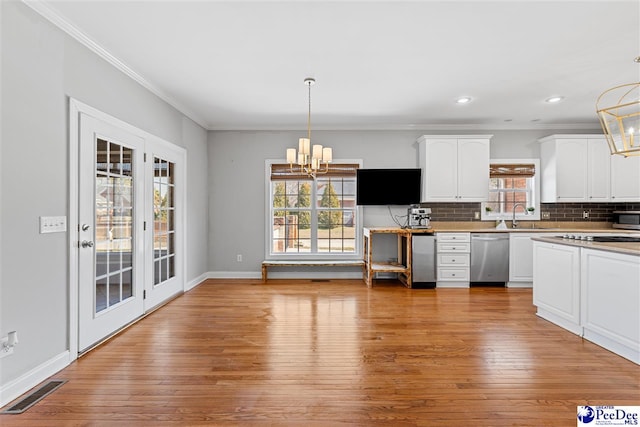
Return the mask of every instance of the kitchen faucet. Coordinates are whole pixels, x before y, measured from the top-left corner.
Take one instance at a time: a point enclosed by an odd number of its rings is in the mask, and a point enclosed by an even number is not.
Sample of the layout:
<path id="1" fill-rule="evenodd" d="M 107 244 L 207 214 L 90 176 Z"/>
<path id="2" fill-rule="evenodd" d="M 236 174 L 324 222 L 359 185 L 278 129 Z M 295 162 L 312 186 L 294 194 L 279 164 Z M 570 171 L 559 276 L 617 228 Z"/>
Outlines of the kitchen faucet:
<path id="1" fill-rule="evenodd" d="M 526 216 L 528 212 L 525 205 L 521 203 L 516 203 L 513 205 L 512 212 L 512 228 L 514 228 L 514 229 L 518 227 L 518 223 L 516 219 L 516 207 L 519 206 L 523 208 L 523 211 Z"/>

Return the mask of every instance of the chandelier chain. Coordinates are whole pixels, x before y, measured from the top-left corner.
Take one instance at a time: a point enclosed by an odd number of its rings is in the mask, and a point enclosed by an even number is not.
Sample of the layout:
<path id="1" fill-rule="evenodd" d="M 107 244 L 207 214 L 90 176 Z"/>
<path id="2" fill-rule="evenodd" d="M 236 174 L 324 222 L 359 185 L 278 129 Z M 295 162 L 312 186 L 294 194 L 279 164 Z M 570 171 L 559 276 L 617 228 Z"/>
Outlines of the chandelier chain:
<path id="1" fill-rule="evenodd" d="M 308 87 L 308 138 L 310 141 L 311 137 L 311 88 L 312 84 L 310 81 L 307 83 Z"/>

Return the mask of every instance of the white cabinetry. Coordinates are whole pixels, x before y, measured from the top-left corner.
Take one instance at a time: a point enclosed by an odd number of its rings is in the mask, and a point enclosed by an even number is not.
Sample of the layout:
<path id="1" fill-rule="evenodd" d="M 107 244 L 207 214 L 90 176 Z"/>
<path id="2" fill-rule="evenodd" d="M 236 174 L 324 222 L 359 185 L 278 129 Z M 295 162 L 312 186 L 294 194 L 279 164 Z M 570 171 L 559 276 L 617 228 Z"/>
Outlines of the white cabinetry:
<path id="1" fill-rule="evenodd" d="M 611 200 L 614 202 L 636 202 L 640 201 L 640 156 L 626 157 L 614 154 L 611 158 Z"/>
<path id="2" fill-rule="evenodd" d="M 535 234 L 529 233 L 510 233 L 509 240 L 509 278 L 508 287 L 531 287 L 533 279 L 533 242 L 530 238 Z"/>
<path id="3" fill-rule="evenodd" d="M 471 135 L 467 136 L 453 135 L 424 135 L 418 139 L 419 151 L 419 161 L 422 172 L 422 202 L 449 202 L 453 201 L 466 202 L 477 202 L 486 201 L 488 197 L 489 169 L 489 146 L 491 135 Z"/>
<path id="4" fill-rule="evenodd" d="M 540 139 L 541 145 L 541 170 L 542 184 L 541 199 L 542 203 L 563 202 L 605 202 L 611 199 L 610 189 L 611 175 L 611 155 L 605 139 L 602 135 L 554 135 Z"/>
<path id="5" fill-rule="evenodd" d="M 582 247 L 538 241 L 534 241 L 534 267 L 533 300 L 539 316 L 640 365 L 640 313 L 637 308 L 640 297 L 640 287 L 638 281 L 640 274 L 640 256 Z"/>
<path id="6" fill-rule="evenodd" d="M 637 308 L 640 300 L 640 287 L 638 282 L 640 277 L 640 260 L 638 256 L 619 254 L 596 250 L 582 249 L 581 262 L 581 275 L 582 279 L 581 294 L 581 314 L 584 338 L 611 350 L 636 363 L 640 364 L 640 313 Z"/>
<path id="7" fill-rule="evenodd" d="M 535 241 L 533 247 L 534 272 L 533 291 L 533 301 L 537 309 L 537 315 L 550 321 L 576 334 L 581 335 L 582 330 L 580 326 L 580 249 L 576 247 Z"/>
<path id="8" fill-rule="evenodd" d="M 533 241 L 531 237 L 544 235 L 544 233 L 537 232 L 533 233 L 523 232 L 513 232 L 508 234 L 510 239 L 509 246 L 509 278 L 508 287 L 532 287 L 533 277 Z"/>
<path id="9" fill-rule="evenodd" d="M 437 247 L 437 277 L 436 287 L 468 287 L 470 275 L 470 233 L 436 233 Z"/>

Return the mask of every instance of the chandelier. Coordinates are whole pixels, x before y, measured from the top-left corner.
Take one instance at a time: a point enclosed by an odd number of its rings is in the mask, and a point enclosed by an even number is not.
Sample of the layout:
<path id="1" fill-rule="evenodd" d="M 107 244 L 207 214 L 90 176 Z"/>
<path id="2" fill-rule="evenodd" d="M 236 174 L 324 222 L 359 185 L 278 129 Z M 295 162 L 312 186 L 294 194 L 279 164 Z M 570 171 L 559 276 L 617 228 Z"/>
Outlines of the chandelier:
<path id="1" fill-rule="evenodd" d="M 607 90 L 600 95 L 596 102 L 596 109 L 599 119 L 610 149 L 611 153 L 626 156 L 640 156 L 640 82 L 617 86 Z M 640 56 L 635 60 L 640 63 Z"/>
<path id="2" fill-rule="evenodd" d="M 297 154 L 295 148 L 290 148 L 286 150 L 286 158 L 292 172 L 294 172 L 294 164 L 298 165 L 300 173 L 307 175 L 313 179 L 319 174 L 327 173 L 329 169 L 329 164 L 332 160 L 332 149 L 318 144 L 311 146 L 311 88 L 315 83 L 315 79 L 311 78 L 306 78 L 304 82 L 308 87 L 308 112 L 307 129 L 308 133 L 306 138 L 299 138 L 299 144 Z"/>

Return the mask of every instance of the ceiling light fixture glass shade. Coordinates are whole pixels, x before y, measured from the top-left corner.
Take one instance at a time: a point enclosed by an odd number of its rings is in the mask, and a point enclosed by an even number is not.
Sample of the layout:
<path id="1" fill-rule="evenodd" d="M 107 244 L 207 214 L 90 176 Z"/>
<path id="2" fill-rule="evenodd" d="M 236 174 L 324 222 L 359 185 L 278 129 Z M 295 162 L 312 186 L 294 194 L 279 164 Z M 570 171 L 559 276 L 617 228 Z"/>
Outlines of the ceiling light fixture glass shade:
<path id="1" fill-rule="evenodd" d="M 596 109 L 603 130 L 609 145 L 611 153 L 626 156 L 640 156 L 640 82 L 617 86 L 607 90 L 600 95 L 596 102 Z"/>
<path id="2" fill-rule="evenodd" d="M 292 173 L 294 170 L 294 163 L 299 166 L 300 172 L 314 178 L 319 174 L 328 173 L 329 165 L 332 161 L 332 149 L 318 144 L 311 145 L 311 88 L 315 83 L 315 79 L 311 78 L 307 78 L 303 81 L 308 87 L 308 113 L 307 128 L 308 132 L 306 138 L 300 138 L 297 153 L 295 148 L 290 148 L 286 150 L 286 159 L 290 166 Z"/>
<path id="3" fill-rule="evenodd" d="M 458 104 L 466 104 L 471 102 L 472 100 L 472 98 L 468 96 L 464 96 L 457 99 L 456 102 Z"/>

